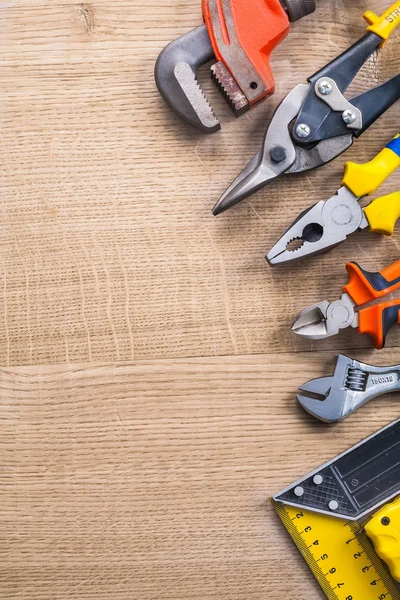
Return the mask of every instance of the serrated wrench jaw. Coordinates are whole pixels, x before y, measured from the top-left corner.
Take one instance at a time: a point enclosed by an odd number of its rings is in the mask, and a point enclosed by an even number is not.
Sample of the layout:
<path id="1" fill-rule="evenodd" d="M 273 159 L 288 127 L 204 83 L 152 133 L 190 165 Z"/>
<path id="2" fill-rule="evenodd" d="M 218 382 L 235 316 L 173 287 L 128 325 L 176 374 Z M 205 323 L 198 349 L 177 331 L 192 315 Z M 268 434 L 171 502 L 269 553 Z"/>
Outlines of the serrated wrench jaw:
<path id="1" fill-rule="evenodd" d="M 197 71 L 200 66 L 209 62 L 215 58 L 214 52 L 206 26 L 202 25 L 170 43 L 163 49 L 158 58 L 155 67 L 155 80 L 160 93 L 166 102 L 175 113 L 187 122 L 204 133 L 214 133 L 220 129 L 220 124 L 199 85 L 197 79 Z"/>

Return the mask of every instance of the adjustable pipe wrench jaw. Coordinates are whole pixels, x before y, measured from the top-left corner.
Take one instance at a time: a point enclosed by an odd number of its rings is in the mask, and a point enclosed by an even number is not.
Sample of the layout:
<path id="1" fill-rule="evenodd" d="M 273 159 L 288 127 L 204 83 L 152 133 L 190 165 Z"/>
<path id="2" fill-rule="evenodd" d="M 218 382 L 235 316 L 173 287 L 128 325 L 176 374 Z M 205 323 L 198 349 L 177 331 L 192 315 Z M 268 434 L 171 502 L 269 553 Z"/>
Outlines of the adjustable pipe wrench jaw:
<path id="1" fill-rule="evenodd" d="M 203 0 L 202 5 L 205 24 L 179 38 L 164 48 L 156 62 L 155 77 L 158 89 L 166 102 L 180 117 L 198 129 L 206 133 L 214 133 L 220 129 L 220 124 L 197 81 L 197 72 L 199 67 L 215 59 L 216 63 L 211 66 L 211 75 L 232 108 L 237 117 L 258 104 L 275 92 L 275 82 L 269 62 L 271 52 L 288 34 L 291 22 L 315 11 L 315 0 L 239 0 Z"/>

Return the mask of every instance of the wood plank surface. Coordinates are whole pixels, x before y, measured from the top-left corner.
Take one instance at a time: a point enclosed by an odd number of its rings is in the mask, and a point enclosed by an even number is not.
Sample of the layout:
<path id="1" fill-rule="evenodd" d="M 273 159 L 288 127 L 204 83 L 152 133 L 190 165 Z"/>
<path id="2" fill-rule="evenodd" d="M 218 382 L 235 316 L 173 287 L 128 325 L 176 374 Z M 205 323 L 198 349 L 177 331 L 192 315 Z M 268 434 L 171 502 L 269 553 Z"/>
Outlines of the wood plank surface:
<path id="1" fill-rule="evenodd" d="M 6 461 L 2 489 L 2 558 L 0 566 L 2 597 L 37 600 L 49 599 L 178 600 L 196 599 L 275 600 L 317 600 L 323 597 L 270 505 L 268 497 L 398 416 L 396 399 L 387 396 L 366 406 L 363 411 L 337 426 L 322 426 L 297 408 L 293 391 L 306 377 L 320 376 L 333 366 L 333 355 L 291 354 L 129 362 L 112 364 L 3 368 L 0 386 L 0 453 Z M 395 352 L 386 349 L 376 359 L 381 364 L 395 360 Z"/>
<path id="2" fill-rule="evenodd" d="M 339 188 L 345 159 L 366 162 L 399 130 L 397 104 L 340 158 L 318 171 L 276 182 L 226 214 L 214 219 L 210 210 L 221 193 L 259 147 L 268 122 L 281 97 L 364 34 L 363 10 L 382 12 L 391 4 L 386 0 L 318 0 L 318 12 L 297 23 L 272 58 L 277 85 L 275 97 L 237 121 L 203 69 L 200 79 L 222 123 L 222 132 L 208 137 L 189 129 L 163 103 L 154 84 L 153 70 L 156 57 L 166 43 L 201 24 L 201 0 L 97 0 L 81 3 L 71 0 L 0 0 L 0 197 L 0 598 L 26 600 L 285 600 L 315 600 L 324 598 L 271 509 L 267 498 L 277 490 L 399 416 L 396 395 L 373 402 L 340 426 L 323 427 L 296 406 L 295 391 L 303 381 L 330 372 L 338 350 L 375 364 L 400 363 L 400 330 L 391 331 L 387 351 L 373 352 L 369 339 L 350 331 L 320 343 L 297 340 L 289 330 L 297 311 L 317 300 L 336 298 L 346 280 L 344 265 L 351 258 L 376 271 L 400 257 L 399 232 L 389 239 L 363 231 L 326 256 L 271 271 L 263 257 L 298 212 Z M 366 64 L 350 91 L 357 93 L 400 72 L 399 32 Z M 396 174 L 381 188 L 381 194 L 399 189 L 400 175 Z"/>
<path id="3" fill-rule="evenodd" d="M 277 82 L 277 95 L 238 121 L 207 77 L 204 84 L 224 127 L 221 133 L 208 137 L 188 129 L 161 101 L 153 80 L 154 60 L 164 45 L 200 22 L 200 2 L 158 1 L 150 6 L 147 2 L 118 0 L 88 3 L 19 1 L 0 4 L 2 69 L 0 74 L 2 218 L 0 228 L 0 364 L 11 365 L 277 352 L 312 348 L 293 339 L 288 327 L 295 313 L 307 303 L 335 295 L 345 279 L 344 262 L 350 258 L 362 261 L 367 268 L 378 269 L 398 256 L 398 236 L 389 240 L 364 232 L 324 258 L 270 271 L 263 257 L 298 212 L 319 199 L 328 197 L 340 186 L 344 157 L 315 172 L 277 182 L 218 219 L 209 211 L 223 190 L 259 146 L 268 120 L 281 96 L 360 37 L 364 33 L 363 9 L 382 11 L 389 1 L 321 1 L 314 16 L 294 24 L 290 37 L 275 51 L 273 64 Z M 393 107 L 345 156 L 362 162 L 371 158 L 398 129 L 398 107 Z M 353 89 L 359 90 L 385 80 L 399 71 L 398 32 L 377 57 L 370 59 Z M 322 348 L 367 346 L 363 340 L 353 335 L 323 343 Z M 400 180 L 398 174 L 382 187 L 382 193 L 397 188 Z M 399 334 L 392 333 L 391 344 L 399 343 Z"/>

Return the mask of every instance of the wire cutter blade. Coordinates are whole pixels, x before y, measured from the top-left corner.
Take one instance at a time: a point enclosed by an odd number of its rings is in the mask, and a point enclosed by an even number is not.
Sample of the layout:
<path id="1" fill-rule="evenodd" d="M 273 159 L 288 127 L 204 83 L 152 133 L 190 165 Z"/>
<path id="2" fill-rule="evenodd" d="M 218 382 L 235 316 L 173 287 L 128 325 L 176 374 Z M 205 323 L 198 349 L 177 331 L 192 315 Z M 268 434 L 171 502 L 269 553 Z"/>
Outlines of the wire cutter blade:
<path id="1" fill-rule="evenodd" d="M 343 294 L 341 298 L 334 302 L 323 301 L 315 304 L 301 311 L 297 317 L 292 327 L 292 331 L 299 336 L 314 340 L 324 339 L 338 334 L 340 329 L 358 325 L 357 316 L 355 309 L 355 304 L 348 294 Z"/>
<path id="2" fill-rule="evenodd" d="M 400 299 L 382 301 L 373 304 L 374 301 L 390 294 L 400 288 L 400 259 L 379 272 L 369 272 L 363 269 L 355 262 L 349 262 L 346 266 L 350 281 L 342 288 L 343 293 L 340 299 L 331 303 L 324 301 L 308 307 L 299 314 L 292 328 L 294 333 L 303 337 L 314 340 L 323 339 L 337 334 L 340 330 L 350 327 L 357 329 L 359 333 L 366 333 L 371 336 L 376 348 L 380 349 L 384 347 L 387 335 L 392 327 L 400 322 Z"/>

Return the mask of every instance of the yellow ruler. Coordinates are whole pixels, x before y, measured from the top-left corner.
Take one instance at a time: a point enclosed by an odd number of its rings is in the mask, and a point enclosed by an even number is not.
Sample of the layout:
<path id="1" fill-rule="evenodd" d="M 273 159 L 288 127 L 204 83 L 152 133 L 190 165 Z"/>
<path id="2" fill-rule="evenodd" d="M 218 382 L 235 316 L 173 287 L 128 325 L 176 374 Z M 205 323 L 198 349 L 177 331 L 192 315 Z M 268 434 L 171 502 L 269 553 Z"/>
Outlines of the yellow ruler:
<path id="1" fill-rule="evenodd" d="M 327 515 L 286 505 L 280 502 L 273 501 L 274 506 L 284 525 L 324 591 L 329 600 L 400 600 L 400 592 L 387 570 L 375 552 L 370 542 L 358 524 Z"/>

